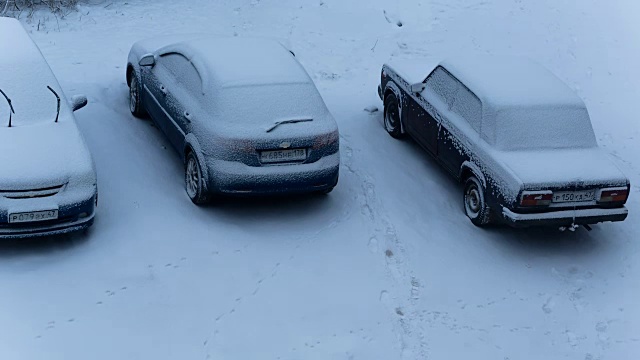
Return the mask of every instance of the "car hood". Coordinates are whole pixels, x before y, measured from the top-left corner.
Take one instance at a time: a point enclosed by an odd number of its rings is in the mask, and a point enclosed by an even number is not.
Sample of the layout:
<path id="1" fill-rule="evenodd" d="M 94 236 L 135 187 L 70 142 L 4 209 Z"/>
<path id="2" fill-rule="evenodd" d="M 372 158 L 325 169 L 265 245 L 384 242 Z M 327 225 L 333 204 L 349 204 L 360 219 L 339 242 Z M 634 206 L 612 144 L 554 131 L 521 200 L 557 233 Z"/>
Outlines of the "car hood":
<path id="1" fill-rule="evenodd" d="M 592 185 L 625 186 L 629 182 L 625 176 L 604 151 L 597 147 L 581 149 L 559 149 L 539 151 L 521 151 L 499 152 L 495 156 L 523 183 L 524 188 L 557 187 L 572 183 L 579 183 L 587 186 Z"/>
<path id="2" fill-rule="evenodd" d="M 66 118 L 58 123 L 41 124 L 26 126 L 0 127 L 0 190 L 23 190 L 36 189 L 62 185 L 68 183 L 93 185 L 96 181 L 96 175 L 92 158 L 82 136 L 76 126 L 74 120 Z"/>

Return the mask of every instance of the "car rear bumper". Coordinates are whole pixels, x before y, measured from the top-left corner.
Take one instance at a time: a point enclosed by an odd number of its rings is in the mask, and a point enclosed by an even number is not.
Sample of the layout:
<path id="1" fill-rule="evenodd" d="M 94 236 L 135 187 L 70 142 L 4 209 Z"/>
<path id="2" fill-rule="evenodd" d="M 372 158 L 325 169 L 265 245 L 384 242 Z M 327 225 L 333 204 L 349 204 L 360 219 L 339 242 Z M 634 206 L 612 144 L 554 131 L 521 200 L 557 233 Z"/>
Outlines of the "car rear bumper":
<path id="1" fill-rule="evenodd" d="M 625 220 L 628 215 L 628 211 L 626 207 L 607 209 L 598 208 L 594 209 L 584 209 L 555 211 L 543 213 L 517 213 L 503 207 L 503 216 L 505 220 L 509 225 L 517 227 L 534 226 L 568 226 L 573 224 L 578 225 L 594 224 L 602 222 L 613 222 Z"/>
<path id="2" fill-rule="evenodd" d="M 209 189 L 214 193 L 245 195 L 260 195 L 305 193 L 329 190 L 337 185 L 339 173 L 339 153 L 335 153 L 310 164 L 295 164 L 255 167 L 249 166 L 242 163 L 217 160 L 210 160 L 209 171 L 210 176 Z"/>

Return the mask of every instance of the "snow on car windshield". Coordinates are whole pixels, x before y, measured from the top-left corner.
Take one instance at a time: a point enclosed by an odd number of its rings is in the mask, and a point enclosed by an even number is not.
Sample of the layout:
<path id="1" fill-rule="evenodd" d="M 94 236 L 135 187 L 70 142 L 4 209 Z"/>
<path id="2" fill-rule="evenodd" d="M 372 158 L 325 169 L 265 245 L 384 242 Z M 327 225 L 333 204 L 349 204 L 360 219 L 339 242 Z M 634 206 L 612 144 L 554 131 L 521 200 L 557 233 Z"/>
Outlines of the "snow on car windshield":
<path id="1" fill-rule="evenodd" d="M 597 146 L 595 135 L 586 109 L 582 107 L 552 106 L 541 107 L 509 108 L 503 108 L 498 110 L 495 115 L 494 137 L 495 141 L 495 147 L 501 150 L 522 150 L 568 148 L 587 148 Z M 483 127 L 483 131 L 490 132 L 488 127 Z M 492 134 L 487 134 L 490 139 Z"/>
<path id="2" fill-rule="evenodd" d="M 2 88 L 11 101 L 15 112 L 12 116 L 12 126 L 21 126 L 47 122 L 53 123 L 56 117 L 57 107 L 57 100 L 54 94 L 47 89 L 44 85 L 40 89 L 31 85 L 25 87 L 7 86 L 6 82 L 2 81 L 2 76 L 0 76 L 0 83 L 6 85 Z M 9 112 L 9 106 L 5 99 L 1 97 L 0 102 L 0 126 L 8 126 Z M 62 91 L 56 90 L 57 94 L 62 98 Z M 64 106 L 61 106 L 61 113 L 63 112 Z"/>
<path id="3" fill-rule="evenodd" d="M 222 89 L 218 99 L 222 117 L 228 125 L 252 123 L 259 126 L 263 133 L 277 121 L 296 119 L 316 119 L 315 123 L 328 112 L 320 95 L 312 83 L 296 83 L 294 84 L 279 84 L 227 87 Z"/>
<path id="4" fill-rule="evenodd" d="M 4 34 L 0 43 L 0 51 L 2 55 L 0 59 L 0 85 L 11 101 L 15 112 L 13 116 L 13 126 L 21 126 L 44 122 L 54 122 L 56 115 L 57 101 L 55 95 L 46 88 L 50 85 L 64 101 L 63 93 L 49 67 L 38 49 L 18 22 L 7 20 L 0 23 L 0 33 Z M 9 112 L 8 104 L 4 99 L 0 99 L 0 122 L 8 122 Z M 61 106 L 61 116 L 66 110 L 66 106 Z"/>

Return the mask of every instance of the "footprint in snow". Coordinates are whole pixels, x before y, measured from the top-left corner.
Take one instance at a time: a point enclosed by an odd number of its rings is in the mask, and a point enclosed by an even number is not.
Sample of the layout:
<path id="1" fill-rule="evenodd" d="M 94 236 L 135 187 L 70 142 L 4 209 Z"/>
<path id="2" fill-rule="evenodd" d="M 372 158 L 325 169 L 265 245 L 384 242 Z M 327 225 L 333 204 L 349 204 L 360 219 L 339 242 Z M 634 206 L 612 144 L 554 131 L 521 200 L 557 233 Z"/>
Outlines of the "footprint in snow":
<path id="1" fill-rule="evenodd" d="M 402 27 L 403 25 L 402 21 L 398 20 L 394 20 L 390 17 L 386 11 L 387 10 L 383 10 L 383 14 L 387 22 L 391 24 L 394 24 L 398 27 Z"/>
<path id="2" fill-rule="evenodd" d="M 378 107 L 374 106 L 368 106 L 363 110 L 371 114 L 375 113 L 379 111 Z"/>

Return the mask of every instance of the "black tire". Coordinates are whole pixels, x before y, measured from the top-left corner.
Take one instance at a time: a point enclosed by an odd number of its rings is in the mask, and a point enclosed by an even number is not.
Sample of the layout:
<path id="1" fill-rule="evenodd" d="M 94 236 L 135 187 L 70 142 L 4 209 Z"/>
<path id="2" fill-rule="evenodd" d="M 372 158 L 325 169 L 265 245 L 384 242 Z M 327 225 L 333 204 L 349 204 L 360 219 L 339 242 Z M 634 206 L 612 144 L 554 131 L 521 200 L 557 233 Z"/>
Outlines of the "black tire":
<path id="1" fill-rule="evenodd" d="M 393 138 L 400 139 L 404 137 L 402 130 L 401 124 L 399 104 L 397 99 L 395 95 L 391 94 L 385 98 L 384 111 L 384 125 L 385 129 Z"/>
<path id="2" fill-rule="evenodd" d="M 129 103 L 131 113 L 136 117 L 141 118 L 146 117 L 146 112 L 143 107 L 141 101 L 141 89 L 138 78 L 134 73 L 132 73 L 129 86 Z"/>
<path id="3" fill-rule="evenodd" d="M 463 197 L 463 204 L 465 213 L 474 225 L 481 227 L 488 225 L 491 221 L 491 211 L 486 201 L 486 192 L 480 181 L 474 176 L 470 176 L 465 182 Z"/>
<path id="4" fill-rule="evenodd" d="M 209 198 L 205 188 L 205 180 L 203 177 L 202 169 L 196 155 L 191 150 L 187 156 L 185 164 L 185 189 L 189 197 L 194 204 L 199 205 L 207 203 Z"/>

